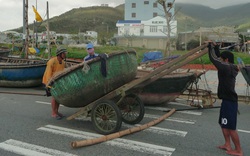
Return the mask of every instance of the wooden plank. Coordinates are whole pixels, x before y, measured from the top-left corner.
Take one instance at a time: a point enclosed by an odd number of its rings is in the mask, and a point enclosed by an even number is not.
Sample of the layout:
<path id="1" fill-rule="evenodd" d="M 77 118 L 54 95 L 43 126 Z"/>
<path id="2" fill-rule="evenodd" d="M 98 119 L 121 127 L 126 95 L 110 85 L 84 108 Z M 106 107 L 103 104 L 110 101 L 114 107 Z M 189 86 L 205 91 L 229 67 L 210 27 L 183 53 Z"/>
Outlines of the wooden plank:
<path id="1" fill-rule="evenodd" d="M 149 84 L 166 75 L 169 74 L 174 71 L 178 69 L 184 65 L 185 65 L 198 58 L 202 56 L 208 52 L 208 49 L 207 48 L 203 50 L 198 53 L 195 54 L 190 57 L 187 57 L 185 61 L 184 59 L 184 61 L 174 65 L 170 68 L 154 76 L 150 79 L 149 79 L 142 83 L 136 86 L 135 87 L 135 88 L 139 88 Z"/>

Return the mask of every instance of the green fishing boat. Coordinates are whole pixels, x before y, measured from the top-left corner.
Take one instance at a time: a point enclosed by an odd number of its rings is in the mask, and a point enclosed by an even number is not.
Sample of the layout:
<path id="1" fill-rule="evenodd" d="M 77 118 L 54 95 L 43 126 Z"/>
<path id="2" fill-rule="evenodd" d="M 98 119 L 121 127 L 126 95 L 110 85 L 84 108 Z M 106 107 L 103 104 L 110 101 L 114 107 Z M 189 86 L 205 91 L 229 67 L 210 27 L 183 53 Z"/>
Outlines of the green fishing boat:
<path id="1" fill-rule="evenodd" d="M 137 71 L 137 66 L 136 51 L 126 51 L 124 52 L 117 52 L 109 54 L 107 58 L 103 57 L 104 58 L 98 57 L 86 62 L 81 63 L 66 69 L 51 79 L 48 86 L 51 86 L 51 94 L 57 101 L 65 106 L 74 108 L 81 107 L 85 106 L 108 93 L 125 84 L 135 79 Z"/>

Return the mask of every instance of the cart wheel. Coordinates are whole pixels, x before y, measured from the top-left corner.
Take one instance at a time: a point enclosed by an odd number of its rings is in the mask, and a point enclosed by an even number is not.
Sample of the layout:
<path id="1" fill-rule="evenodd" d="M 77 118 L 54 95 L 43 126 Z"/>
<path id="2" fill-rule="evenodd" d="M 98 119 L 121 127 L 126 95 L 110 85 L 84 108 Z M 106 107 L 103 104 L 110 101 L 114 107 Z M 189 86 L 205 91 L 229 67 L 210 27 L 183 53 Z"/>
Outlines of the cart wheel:
<path id="1" fill-rule="evenodd" d="M 143 102 L 141 100 L 137 95 L 133 94 L 128 94 L 130 95 L 126 95 L 119 105 L 120 111 L 121 109 L 123 123 L 124 122 L 128 124 L 136 124 L 140 122 L 143 119 L 145 111 Z"/>
<path id="2" fill-rule="evenodd" d="M 121 127 L 122 122 L 121 117 L 121 113 L 117 105 L 112 101 L 108 100 L 104 100 L 104 101 L 99 102 L 94 105 L 91 112 L 91 119 L 95 128 L 97 132 L 105 135 L 119 131 Z"/>

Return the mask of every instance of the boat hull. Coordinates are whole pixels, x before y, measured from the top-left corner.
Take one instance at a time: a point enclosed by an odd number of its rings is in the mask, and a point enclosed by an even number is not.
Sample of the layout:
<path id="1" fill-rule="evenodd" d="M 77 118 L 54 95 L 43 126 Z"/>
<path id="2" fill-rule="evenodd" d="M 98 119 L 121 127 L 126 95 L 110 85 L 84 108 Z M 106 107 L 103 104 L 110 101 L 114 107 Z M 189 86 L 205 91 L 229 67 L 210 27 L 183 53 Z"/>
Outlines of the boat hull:
<path id="1" fill-rule="evenodd" d="M 49 82 L 49 84 L 51 87 L 51 94 L 57 101 L 65 106 L 77 108 L 78 107 L 83 107 L 87 105 L 108 93 L 127 83 L 131 81 L 135 78 L 137 70 L 137 66 L 136 53 L 133 51 L 126 52 L 119 52 L 110 54 L 105 64 L 107 69 L 106 74 L 106 78 L 102 73 L 100 69 L 102 69 L 102 61 L 99 57 L 89 61 L 85 64 L 84 62 L 80 64 L 71 67 L 60 73 Z"/>
<path id="2" fill-rule="evenodd" d="M 248 84 L 249 86 L 250 84 L 250 66 L 244 66 L 246 67 L 241 67 L 240 69 L 242 74 L 244 78 Z"/>
<path id="3" fill-rule="evenodd" d="M 143 87 L 141 91 L 138 94 L 138 95 L 144 103 L 146 105 L 156 105 L 166 103 L 175 99 L 186 90 L 189 85 L 195 80 L 197 74 L 190 72 L 186 73 L 175 73 L 167 75 Z"/>
<path id="4" fill-rule="evenodd" d="M 41 61 L 41 62 L 30 64 L 29 65 L 25 63 L 5 63 L 1 58 L 0 71 L 0 86 L 3 87 L 33 87 L 38 86 L 42 84 L 42 79 L 44 72 L 46 68 L 46 63 Z M 9 60 L 12 58 L 8 58 Z M 16 61 L 19 59 L 15 59 Z"/>

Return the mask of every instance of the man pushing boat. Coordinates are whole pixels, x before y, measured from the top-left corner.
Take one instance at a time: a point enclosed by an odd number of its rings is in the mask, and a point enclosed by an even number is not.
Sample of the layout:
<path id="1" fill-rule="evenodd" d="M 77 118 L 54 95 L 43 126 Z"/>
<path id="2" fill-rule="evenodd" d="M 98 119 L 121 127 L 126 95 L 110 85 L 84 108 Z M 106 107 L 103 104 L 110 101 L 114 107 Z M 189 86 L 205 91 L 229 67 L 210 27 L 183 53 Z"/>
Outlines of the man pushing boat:
<path id="1" fill-rule="evenodd" d="M 51 58 L 47 63 L 47 66 L 44 74 L 42 83 L 46 86 L 47 92 L 47 96 L 51 96 L 49 90 L 48 83 L 51 78 L 52 77 L 58 72 L 63 71 L 65 67 L 65 62 L 64 60 L 66 57 L 67 50 L 63 47 L 58 47 L 56 53 L 56 57 Z M 60 104 L 56 101 L 54 97 L 52 97 L 51 104 L 52 108 L 52 112 L 51 116 L 56 119 L 59 120 L 63 118 L 64 117 L 63 114 L 62 114 L 58 112 L 59 106 Z"/>

